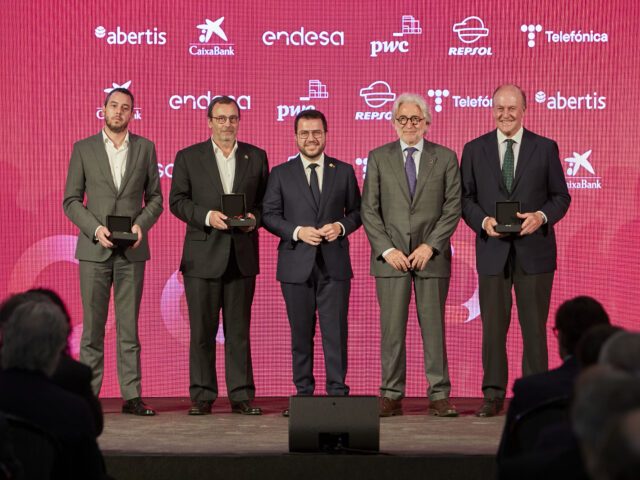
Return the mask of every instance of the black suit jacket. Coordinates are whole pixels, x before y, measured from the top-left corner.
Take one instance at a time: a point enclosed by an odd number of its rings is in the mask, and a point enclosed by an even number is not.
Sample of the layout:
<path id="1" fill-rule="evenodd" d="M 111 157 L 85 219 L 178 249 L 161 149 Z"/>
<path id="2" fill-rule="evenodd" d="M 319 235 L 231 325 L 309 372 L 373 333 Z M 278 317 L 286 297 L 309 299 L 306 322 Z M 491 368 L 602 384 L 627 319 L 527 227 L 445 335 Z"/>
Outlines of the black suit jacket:
<path id="1" fill-rule="evenodd" d="M 325 155 L 322 190 L 320 205 L 316 205 L 310 190 L 300 155 L 294 159 L 274 168 L 269 179 L 263 205 L 263 218 L 266 229 L 281 238 L 278 249 L 277 281 L 289 283 L 303 283 L 309 278 L 315 261 L 317 248 L 321 250 L 328 274 L 334 280 L 346 280 L 353 276 L 350 259 L 348 236 L 361 225 L 360 212 L 360 193 L 352 166 Z M 293 241 L 293 232 L 297 226 L 313 226 L 318 228 L 332 222 L 341 222 L 345 229 L 344 235 L 332 242 L 323 242 L 317 247 L 298 241 Z"/>
<path id="2" fill-rule="evenodd" d="M 554 141 L 524 129 L 511 195 L 508 193 L 502 179 L 496 129 L 466 144 L 461 158 L 461 170 L 463 193 L 462 203 L 463 219 L 476 234 L 476 262 L 478 273 L 482 275 L 495 275 L 502 272 L 512 244 L 519 263 L 525 272 L 531 274 L 551 272 L 556 269 L 556 240 L 553 226 L 566 214 L 571 200 L 559 157 L 558 146 Z M 542 211 L 547 217 L 548 222 L 531 235 L 496 238 L 488 237 L 482 227 L 482 221 L 486 216 L 495 217 L 495 205 L 496 201 L 519 201 L 521 205 L 520 212 Z"/>
<path id="3" fill-rule="evenodd" d="M 259 272 L 258 249 L 258 229 L 262 221 L 262 201 L 268 177 L 268 162 L 266 152 L 252 145 L 239 142 L 236 154 L 236 167 L 233 186 L 233 193 L 244 193 L 246 198 L 246 209 L 256 217 L 256 228 L 247 234 L 235 228 L 223 231 L 206 226 L 205 222 L 207 213 L 211 210 L 222 211 L 222 196 L 224 192 L 216 161 L 211 138 L 178 152 L 174 165 L 169 202 L 172 213 L 187 224 L 186 232 L 180 269 L 184 275 L 202 278 L 219 278 L 225 273 L 232 247 L 240 272 L 246 276 L 256 276 Z"/>

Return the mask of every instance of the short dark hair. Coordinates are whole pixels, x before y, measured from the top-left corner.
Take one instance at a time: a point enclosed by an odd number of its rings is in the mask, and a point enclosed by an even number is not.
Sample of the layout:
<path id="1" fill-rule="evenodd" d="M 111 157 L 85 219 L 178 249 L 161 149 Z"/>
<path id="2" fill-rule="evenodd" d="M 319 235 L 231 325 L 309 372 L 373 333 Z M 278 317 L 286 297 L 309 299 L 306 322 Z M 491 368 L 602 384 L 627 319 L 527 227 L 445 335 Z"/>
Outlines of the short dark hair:
<path id="1" fill-rule="evenodd" d="M 133 110 L 134 106 L 134 97 L 130 90 L 126 88 L 122 87 L 119 87 L 112 89 L 107 95 L 105 99 L 104 106 L 106 107 L 111 96 L 115 93 L 122 93 L 130 97 L 131 101 L 131 107 Z"/>
<path id="2" fill-rule="evenodd" d="M 591 327 L 581 337 L 577 344 L 574 352 L 576 356 L 581 369 L 597 364 L 601 349 L 607 340 L 614 334 L 624 329 L 608 324 L 600 324 Z"/>
<path id="3" fill-rule="evenodd" d="M 210 102 L 207 109 L 207 117 L 212 119 L 212 111 L 216 104 L 234 104 L 238 111 L 238 117 L 240 120 L 241 116 L 240 109 L 239 105 L 235 99 L 226 95 L 218 96 L 213 98 Z"/>
<path id="4" fill-rule="evenodd" d="M 587 296 L 579 296 L 563 303 L 557 310 L 555 320 L 555 326 L 560 334 L 560 342 L 568 354 L 574 354 L 579 340 L 593 325 L 610 324 L 609 316 L 602 305 L 598 301 L 591 297 Z"/>
<path id="5" fill-rule="evenodd" d="M 507 83 L 508 84 L 503 84 L 497 87 L 494 91 L 492 96 L 492 100 L 494 99 L 496 95 L 499 90 L 506 87 L 510 87 L 514 88 L 519 91 L 520 95 L 522 96 L 523 102 L 523 106 L 526 110 L 527 104 L 526 95 L 523 89 L 519 86 L 515 84 L 511 84 Z"/>
<path id="6" fill-rule="evenodd" d="M 299 121 L 303 118 L 310 119 L 320 119 L 322 122 L 324 131 L 327 132 L 327 121 L 325 115 L 321 112 L 317 110 L 313 109 L 304 110 L 297 114 L 295 118 L 294 125 L 294 132 L 297 133 L 297 129 Z"/>

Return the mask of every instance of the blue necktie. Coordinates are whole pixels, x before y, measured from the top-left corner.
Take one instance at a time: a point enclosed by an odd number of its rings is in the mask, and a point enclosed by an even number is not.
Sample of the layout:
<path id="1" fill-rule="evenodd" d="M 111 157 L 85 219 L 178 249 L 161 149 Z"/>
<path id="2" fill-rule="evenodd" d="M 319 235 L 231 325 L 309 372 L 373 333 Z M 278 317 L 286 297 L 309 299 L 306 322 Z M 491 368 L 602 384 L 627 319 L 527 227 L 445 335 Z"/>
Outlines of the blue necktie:
<path id="1" fill-rule="evenodd" d="M 503 159 L 502 174 L 503 179 L 508 192 L 511 193 L 514 177 L 514 166 L 515 162 L 514 158 L 513 145 L 515 141 L 511 139 L 508 139 L 504 141 L 507 144 L 505 154 Z"/>
<path id="2" fill-rule="evenodd" d="M 319 206 L 321 193 L 320 192 L 319 183 L 317 174 L 316 169 L 319 165 L 315 163 L 308 164 L 308 169 L 311 169 L 310 174 L 310 188 L 317 207 Z"/>
<path id="3" fill-rule="evenodd" d="M 413 199 L 415 192 L 417 180 L 416 166 L 413 155 L 418 149 L 411 147 L 405 149 L 407 154 L 405 164 L 405 171 L 407 179 L 408 185 L 409 190 L 411 198 Z"/>

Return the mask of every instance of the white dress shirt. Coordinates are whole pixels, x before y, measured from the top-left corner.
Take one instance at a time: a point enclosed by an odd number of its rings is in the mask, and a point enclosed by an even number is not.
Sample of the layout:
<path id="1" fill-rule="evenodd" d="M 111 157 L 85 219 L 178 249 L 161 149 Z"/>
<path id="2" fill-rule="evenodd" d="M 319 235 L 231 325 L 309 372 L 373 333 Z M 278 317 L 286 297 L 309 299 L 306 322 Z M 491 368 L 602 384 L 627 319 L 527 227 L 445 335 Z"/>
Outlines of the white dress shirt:
<path id="1" fill-rule="evenodd" d="M 237 142 L 235 143 L 233 148 L 229 155 L 230 156 L 225 156 L 222 150 L 212 139 L 212 143 L 216 162 L 222 183 L 224 193 L 227 194 L 233 193 L 233 184 L 235 176 L 236 162 L 236 154 L 238 146 Z M 210 221 L 210 217 L 211 211 L 209 211 L 205 219 L 205 223 L 207 226 L 211 226 Z"/>

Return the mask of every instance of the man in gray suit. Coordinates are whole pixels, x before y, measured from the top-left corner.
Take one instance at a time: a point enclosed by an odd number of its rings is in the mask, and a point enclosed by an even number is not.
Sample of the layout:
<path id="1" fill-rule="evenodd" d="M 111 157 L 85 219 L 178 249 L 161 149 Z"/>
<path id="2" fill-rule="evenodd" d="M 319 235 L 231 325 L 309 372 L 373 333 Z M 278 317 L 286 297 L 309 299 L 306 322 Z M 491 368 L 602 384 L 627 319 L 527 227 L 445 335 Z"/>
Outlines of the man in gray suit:
<path id="1" fill-rule="evenodd" d="M 207 112 L 211 137 L 178 152 L 174 165 L 169 204 L 171 212 L 187 225 L 180 269 L 183 274 L 190 325 L 190 415 L 209 415 L 218 394 L 215 339 L 221 310 L 225 337 L 225 368 L 227 391 L 233 413 L 248 415 L 261 415 L 261 409 L 252 405 L 255 394 L 249 335 L 252 303 L 255 289 L 256 276 L 259 272 L 258 230 L 262 221 L 262 201 L 268 178 L 268 164 L 266 152 L 252 145 L 236 141 L 240 122 L 240 111 L 235 99 L 221 95 L 210 102 Z M 231 193 L 241 193 L 245 195 L 247 215 L 255 220 L 255 226 L 229 227 L 225 221 L 227 217 L 222 211 L 222 196 Z"/>
<path id="2" fill-rule="evenodd" d="M 412 282 L 415 293 L 417 313 L 423 340 L 425 371 L 429 384 L 428 395 L 430 400 L 429 413 L 438 416 L 458 416 L 455 407 L 449 402 L 450 386 L 445 341 L 444 313 L 450 278 L 451 262 L 450 238 L 454 232 L 461 215 L 461 188 L 457 158 L 453 151 L 423 139 L 431 122 L 431 113 L 423 97 L 412 94 L 401 94 L 394 103 L 392 122 L 400 139 L 369 152 L 362 202 L 362 219 L 371 247 L 371 274 L 376 277 L 376 288 L 380 308 L 382 377 L 380 411 L 381 416 L 401 415 L 406 379 L 406 354 L 405 341 Z"/>
<path id="3" fill-rule="evenodd" d="M 104 338 L 111 289 L 113 285 L 117 336 L 117 359 L 120 388 L 124 401 L 122 412 L 145 416 L 156 413 L 141 400 L 140 346 L 137 325 L 143 286 L 145 263 L 150 257 L 147 233 L 158 219 L 163 209 L 155 147 L 152 142 L 128 131 L 128 126 L 133 114 L 134 98 L 129 90 L 117 87 L 107 95 L 103 109 L 105 125 L 100 133 L 77 142 L 74 146 L 69 165 L 63 204 L 65 214 L 80 230 L 75 256 L 80 262 L 80 278 L 83 309 L 83 331 L 80 348 L 80 361 L 91 367 L 94 375 L 92 384 L 95 394 L 99 394 L 103 378 Z M 131 231 L 137 235 L 137 241 L 129 248 L 116 246 L 106 225 L 108 215 L 129 216 L 132 220 Z"/>

